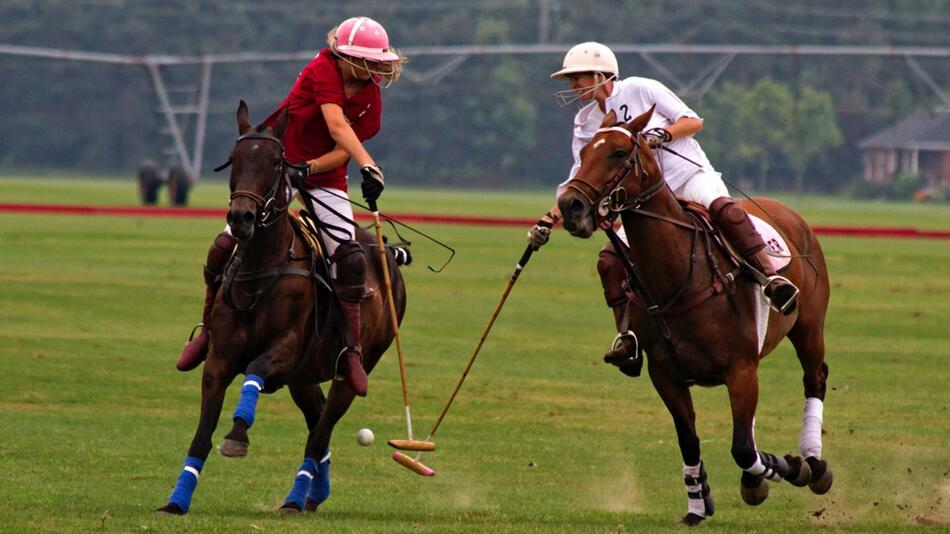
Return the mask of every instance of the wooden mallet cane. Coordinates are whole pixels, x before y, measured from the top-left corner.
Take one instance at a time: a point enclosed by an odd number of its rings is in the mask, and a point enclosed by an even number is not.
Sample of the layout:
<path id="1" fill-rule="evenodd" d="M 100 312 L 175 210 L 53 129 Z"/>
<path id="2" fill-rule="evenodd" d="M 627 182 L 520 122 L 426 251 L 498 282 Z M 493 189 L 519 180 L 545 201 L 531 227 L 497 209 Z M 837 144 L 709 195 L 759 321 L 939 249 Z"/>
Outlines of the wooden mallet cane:
<path id="1" fill-rule="evenodd" d="M 536 249 L 528 245 L 514 270 L 502 295 L 489 321 L 484 330 L 478 343 L 448 401 L 442 411 L 425 441 L 431 441 L 460 390 L 471 368 L 513 287 L 532 254 Z M 394 460 L 411 470 L 423 476 L 434 476 L 435 472 L 424 465 L 419 461 L 424 451 L 420 449 L 415 458 L 411 458 L 395 450 L 392 456 Z M 391 440 L 389 444 L 397 448 L 396 444 Z"/>
<path id="2" fill-rule="evenodd" d="M 383 240 L 378 208 L 375 200 L 367 200 L 372 213 L 377 241 L 377 247 L 380 259 L 380 263 L 383 268 L 385 290 L 396 344 L 405 412 L 407 433 L 407 440 L 391 440 L 400 442 L 404 450 L 425 451 L 434 450 L 435 444 L 428 440 L 424 442 L 414 440 L 413 437 L 410 408 L 405 367 L 399 332 L 399 324 L 392 291 L 392 286 L 385 247 Z"/>

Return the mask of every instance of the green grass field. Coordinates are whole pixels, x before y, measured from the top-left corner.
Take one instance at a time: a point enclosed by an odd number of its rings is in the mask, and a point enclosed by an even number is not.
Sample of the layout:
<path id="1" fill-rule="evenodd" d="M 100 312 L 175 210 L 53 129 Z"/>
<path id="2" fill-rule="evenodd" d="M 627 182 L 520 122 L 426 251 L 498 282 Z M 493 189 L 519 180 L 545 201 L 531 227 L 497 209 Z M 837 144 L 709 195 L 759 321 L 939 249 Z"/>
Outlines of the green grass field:
<path id="1" fill-rule="evenodd" d="M 371 377 L 369 397 L 357 401 L 336 429 L 333 451 L 333 494 L 318 513 L 286 518 L 276 514 L 302 458 L 306 427 L 285 390 L 262 397 L 246 460 L 210 455 L 188 517 L 167 517 L 153 513 L 169 496 L 197 423 L 200 373 L 178 373 L 173 366 L 184 337 L 201 312 L 203 255 L 224 220 L 52 216 L 0 214 L 0 391 L 0 474 L 0 531 L 37 531 L 598 532 L 655 532 L 673 530 L 685 507 L 680 458 L 671 421 L 647 378 L 629 379 L 600 361 L 614 326 L 601 297 L 594 261 L 603 239 L 577 240 L 559 231 L 524 271 L 437 439 L 439 449 L 424 460 L 439 473 L 434 479 L 421 478 L 392 463 L 384 440 L 405 435 L 396 354 L 391 350 Z M 743 505 L 738 490 L 739 471 L 730 457 L 731 420 L 725 388 L 694 389 L 703 453 L 718 511 L 702 528 L 720 532 L 885 531 L 950 529 L 950 371 L 948 365 L 950 301 L 950 245 L 947 241 L 838 238 L 822 239 L 834 286 L 826 336 L 831 374 L 825 413 L 824 454 L 837 474 L 831 493 L 821 497 L 783 482 L 759 508 Z M 419 225 L 459 250 L 455 261 L 439 276 L 423 269 L 445 257 L 420 239 L 415 247 L 417 263 L 404 271 L 411 298 L 402 331 L 416 433 L 427 431 L 458 378 L 524 246 L 524 228 Z M 781 454 L 796 450 L 802 400 L 801 371 L 788 342 L 762 362 L 756 438 L 761 448 Z M 483 214 L 529 217 L 544 213 L 551 194 L 404 190 L 394 187 L 380 200 L 384 211 Z M 814 197 L 788 198 L 813 223 L 950 229 L 950 210 L 945 206 L 867 203 Z M 0 179 L 0 202 L 135 204 L 135 188 L 130 182 Z M 196 188 L 195 205 L 224 207 L 227 187 L 219 181 Z M 360 427 L 372 427 L 378 439 L 370 448 L 359 447 L 353 438 Z M 238 398 L 232 387 L 222 420 L 227 420 Z"/>

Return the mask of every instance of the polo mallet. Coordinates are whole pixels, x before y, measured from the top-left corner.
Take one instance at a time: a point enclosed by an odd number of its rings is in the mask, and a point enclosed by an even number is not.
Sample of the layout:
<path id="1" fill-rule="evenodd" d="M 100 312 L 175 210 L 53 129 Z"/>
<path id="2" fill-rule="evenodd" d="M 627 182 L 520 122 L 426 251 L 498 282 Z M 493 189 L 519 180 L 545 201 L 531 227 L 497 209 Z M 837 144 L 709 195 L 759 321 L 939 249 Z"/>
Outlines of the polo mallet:
<path id="1" fill-rule="evenodd" d="M 383 269 L 385 290 L 396 344 L 405 412 L 407 433 L 407 440 L 391 440 L 390 443 L 396 442 L 403 450 L 426 451 L 434 450 L 435 444 L 429 441 L 424 442 L 416 441 L 413 437 L 410 408 L 406 375 L 404 360 L 399 333 L 399 325 L 392 291 L 392 287 L 385 247 L 383 240 L 378 208 L 375 200 L 369 200 L 368 203 L 372 213 L 377 241 L 377 247 Z"/>
<path id="2" fill-rule="evenodd" d="M 461 388 L 492 327 L 516 282 L 535 249 L 530 245 L 528 245 L 514 270 L 502 295 L 488 323 L 485 328 L 477 345 L 449 399 L 427 437 L 425 441 L 430 443 Z M 420 462 L 424 449 L 415 449 L 419 451 L 413 459 L 397 451 L 393 452 L 392 459 L 411 470 L 423 476 L 435 476 L 435 471 Z M 395 448 L 401 448 L 392 440 L 388 443 Z M 433 448 L 427 450 L 434 450 L 434 443 Z"/>

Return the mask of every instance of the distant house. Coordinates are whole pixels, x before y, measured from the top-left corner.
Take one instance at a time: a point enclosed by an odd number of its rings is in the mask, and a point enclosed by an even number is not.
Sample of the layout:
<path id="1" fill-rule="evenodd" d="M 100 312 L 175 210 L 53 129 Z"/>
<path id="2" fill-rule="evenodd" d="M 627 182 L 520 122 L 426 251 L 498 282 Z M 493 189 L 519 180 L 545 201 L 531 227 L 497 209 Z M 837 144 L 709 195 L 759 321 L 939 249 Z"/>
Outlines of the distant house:
<path id="1" fill-rule="evenodd" d="M 890 183 L 895 176 L 908 173 L 920 175 L 926 185 L 933 187 L 950 188 L 950 106 L 928 111 L 918 112 L 900 121 L 892 126 L 861 141 L 858 146 L 863 150 L 864 178 L 872 183 L 883 184 Z"/>

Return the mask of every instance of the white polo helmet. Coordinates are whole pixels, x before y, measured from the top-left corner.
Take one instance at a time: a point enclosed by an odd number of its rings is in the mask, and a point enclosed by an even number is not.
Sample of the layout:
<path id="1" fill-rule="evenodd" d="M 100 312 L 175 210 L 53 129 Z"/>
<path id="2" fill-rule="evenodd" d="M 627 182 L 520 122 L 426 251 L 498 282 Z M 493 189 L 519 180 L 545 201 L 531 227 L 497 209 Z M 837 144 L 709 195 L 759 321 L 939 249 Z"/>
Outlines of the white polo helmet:
<path id="1" fill-rule="evenodd" d="M 551 75 L 551 79 L 563 79 L 569 74 L 593 72 L 597 72 L 612 75 L 608 77 L 616 77 L 620 74 L 617 59 L 609 47 L 597 42 L 585 42 L 573 46 L 565 55 L 561 69 Z"/>

